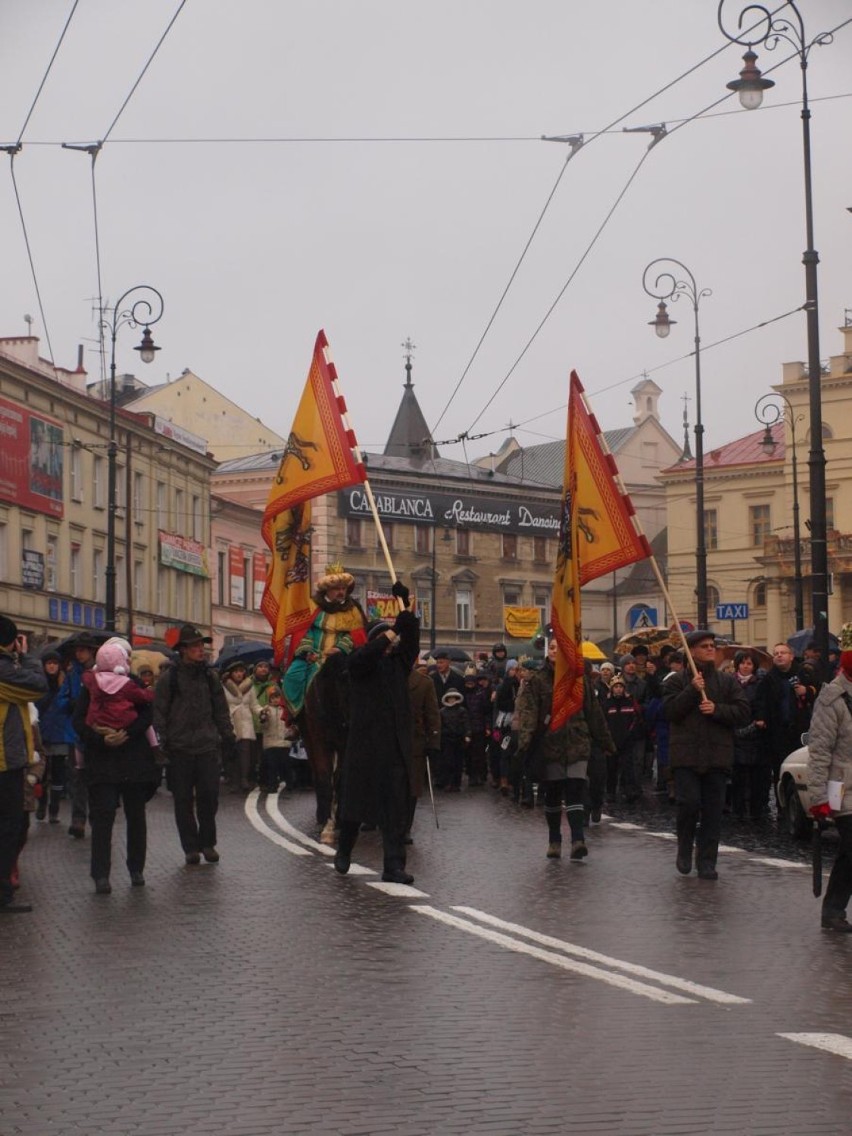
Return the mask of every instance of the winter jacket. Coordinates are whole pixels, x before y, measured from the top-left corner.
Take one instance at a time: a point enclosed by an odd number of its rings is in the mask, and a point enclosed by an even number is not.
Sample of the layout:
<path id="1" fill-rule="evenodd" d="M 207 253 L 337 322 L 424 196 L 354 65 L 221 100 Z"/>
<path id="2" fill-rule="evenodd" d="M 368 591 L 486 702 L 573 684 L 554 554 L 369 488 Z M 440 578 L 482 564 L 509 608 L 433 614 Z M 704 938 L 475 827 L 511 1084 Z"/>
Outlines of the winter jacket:
<path id="1" fill-rule="evenodd" d="M 440 709 L 441 731 L 442 740 L 449 742 L 461 739 L 468 739 L 472 736 L 470 716 L 464 702 L 456 702 L 450 705 L 442 705 Z"/>
<path id="2" fill-rule="evenodd" d="M 28 704 L 37 701 L 46 691 L 47 681 L 40 663 L 24 654 L 17 655 L 0 647 L 0 772 L 20 769 L 29 764 L 33 754 L 33 733 Z"/>
<path id="3" fill-rule="evenodd" d="M 172 758 L 185 754 L 189 756 L 205 754 L 218 750 L 221 744 L 230 749 L 235 743 L 234 730 L 227 703 L 218 674 L 205 664 L 181 661 L 161 675 L 155 687 L 154 710 L 154 724 L 163 752 Z"/>
<path id="4" fill-rule="evenodd" d="M 414 798 L 422 795 L 426 780 L 426 755 L 440 752 L 441 738 L 441 718 L 433 683 L 429 677 L 413 669 L 409 676 L 408 685 L 412 714 L 412 770 L 411 793 Z"/>
<path id="5" fill-rule="evenodd" d="M 845 787 L 841 810 L 834 815 L 852 815 L 852 714 L 843 695 L 852 700 L 852 683 L 841 670 L 821 691 L 814 706 L 808 740 L 808 786 L 811 804 L 816 805 L 828 801 L 827 781 L 842 781 Z"/>
<path id="6" fill-rule="evenodd" d="M 616 750 L 622 754 L 635 740 L 642 735 L 642 727 L 643 717 L 641 708 L 635 699 L 629 695 L 619 696 L 610 693 L 603 706 L 607 726 Z"/>
<path id="7" fill-rule="evenodd" d="M 292 740 L 292 728 L 282 716 L 284 709 L 283 703 L 278 705 L 266 705 L 259 710 L 259 720 L 262 737 L 262 745 L 264 750 L 272 748 L 289 748 Z"/>
<path id="8" fill-rule="evenodd" d="M 60 698 L 62 690 L 68 680 L 64 675 L 60 674 L 54 688 L 48 678 L 48 691 L 37 703 L 40 730 L 43 743 L 47 746 L 74 745 L 77 740 L 68 710 Z"/>
<path id="9" fill-rule="evenodd" d="M 754 706 L 759 679 L 756 674 L 751 674 L 746 683 L 740 684 L 749 704 L 750 714 L 750 720 L 746 725 L 738 728 L 734 731 L 734 764 L 742 766 L 760 766 L 765 764 L 765 749 L 763 744 L 762 731 L 756 725 L 754 719 Z"/>
<path id="10" fill-rule="evenodd" d="M 107 745 L 104 737 L 85 722 L 89 707 L 90 691 L 84 687 L 75 705 L 73 717 L 74 728 L 84 754 L 83 776 L 87 785 L 110 784 L 150 784 L 152 792 L 160 774 L 155 762 L 155 756 L 145 732 L 152 725 L 152 712 L 150 707 L 140 707 L 138 715 L 126 728 L 127 740 L 123 745 L 112 747 Z"/>
<path id="11" fill-rule="evenodd" d="M 253 690 L 253 684 L 250 677 L 246 677 L 241 683 L 237 684 L 232 678 L 226 677 L 222 684 L 224 691 L 233 725 L 233 730 L 238 741 L 249 740 L 253 741 L 256 737 L 255 722 L 251 705 L 251 698 Z"/>
<path id="12" fill-rule="evenodd" d="M 701 773 L 711 770 L 729 770 L 733 764 L 734 744 L 734 730 L 748 724 L 750 716 L 749 704 L 738 682 L 730 675 L 717 671 L 713 663 L 700 668 L 705 680 L 705 695 L 716 706 L 712 715 L 704 715 L 699 709 L 702 694 L 692 684 L 692 674 L 688 670 L 667 679 L 662 687 L 664 716 L 670 723 L 669 753 L 671 768 L 691 768 Z"/>
<path id="13" fill-rule="evenodd" d="M 91 669 L 91 665 L 84 666 L 74 658 L 66 671 L 64 680 L 55 699 L 55 711 L 57 715 L 64 715 L 67 721 L 71 723 L 75 708 L 75 703 L 80 697 L 83 687 L 82 676 L 86 670 Z M 72 744 L 76 744 L 78 739 L 72 723 L 71 728 L 72 736 Z"/>
<path id="14" fill-rule="evenodd" d="M 613 752 L 613 741 L 608 731 L 601 706 L 590 681 L 584 681 L 583 708 L 572 716 L 562 727 L 555 731 L 549 729 L 553 695 L 554 668 L 549 659 L 523 686 L 516 703 L 518 715 L 518 750 L 529 756 L 531 775 L 534 780 L 543 780 L 548 770 L 561 767 L 561 778 L 585 778 L 593 741 L 606 752 Z"/>
<path id="15" fill-rule="evenodd" d="M 788 672 L 782 671 L 774 665 L 758 683 L 754 705 L 754 720 L 766 722 L 761 734 L 768 762 L 777 768 L 787 755 L 800 747 L 802 733 L 809 729 L 811 713 L 816 693 L 814 686 L 807 686 L 807 694 L 799 700 L 793 688 L 799 681 L 800 666 L 795 661 Z"/>

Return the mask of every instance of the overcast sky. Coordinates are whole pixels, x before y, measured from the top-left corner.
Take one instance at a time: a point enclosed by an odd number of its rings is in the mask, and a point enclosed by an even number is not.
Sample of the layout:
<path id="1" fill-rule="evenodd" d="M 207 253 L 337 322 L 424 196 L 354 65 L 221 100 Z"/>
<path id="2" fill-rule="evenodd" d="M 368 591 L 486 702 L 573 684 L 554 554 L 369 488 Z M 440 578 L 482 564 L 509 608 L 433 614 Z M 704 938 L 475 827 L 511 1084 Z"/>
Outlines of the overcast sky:
<path id="1" fill-rule="evenodd" d="M 732 45 L 600 138 L 593 135 L 726 44 L 716 24 L 716 0 L 434 0 L 428 5 L 396 0 L 188 0 L 96 160 L 103 297 L 108 303 L 134 284 L 151 283 L 165 296 L 166 312 L 154 331 L 162 350 L 149 369 L 137 362 L 133 329 L 121 332 L 117 366 L 154 384 L 189 368 L 281 433 L 289 429 L 319 327 L 327 334 L 362 447 L 382 448 L 402 393 L 404 338 L 414 339 L 415 390 L 437 440 L 495 430 L 467 447 L 470 456 L 498 449 L 510 419 L 523 445 L 564 434 L 568 373 L 576 367 L 604 429 L 630 424 L 630 389 L 646 369 L 660 386 L 662 423 L 680 440 L 684 393 L 695 399 L 692 358 L 655 370 L 692 349 L 692 311 L 683 300 L 670 307 L 677 324 L 664 342 L 647 326 L 656 306 L 640 286 L 644 266 L 656 257 L 676 256 L 712 294 L 700 303 L 701 336 L 705 346 L 795 308 L 804 301 L 804 207 L 799 63 L 783 64 L 760 112 L 742 112 L 735 97 L 677 131 L 675 125 L 723 96 L 742 66 L 742 49 Z M 78 342 L 87 344 L 86 368 L 97 379 L 97 283 L 90 158 L 59 145 L 102 140 L 176 10 L 180 0 L 80 0 L 26 130 L 14 166 L 56 364 L 74 368 Z M 852 28 L 851 23 L 810 56 L 816 246 L 820 253 L 821 355 L 840 354 L 844 311 L 852 302 Z M 807 358 L 805 316 L 796 315 L 705 353 L 702 364 L 706 450 L 756 428 L 752 404 L 780 378 L 782 362 Z M 0 143 L 16 143 L 74 0 L 0 0 Z M 48 353 L 6 156 L 0 154 L 0 336 L 25 334 L 27 314 Z M 438 425 L 563 167 L 569 148 L 538 136 L 578 133 L 588 141 L 567 167 L 510 291 L 458 393 Z M 645 152 L 650 135 L 620 130 L 661 122 L 672 132 L 652 150 L 544 327 L 490 406 L 485 409 L 572 273 Z M 802 0 L 809 38 L 852 17 L 848 0 Z M 791 53 L 783 42 L 774 52 L 757 48 L 764 72 Z M 444 446 L 443 456 L 463 458 L 462 446 Z"/>

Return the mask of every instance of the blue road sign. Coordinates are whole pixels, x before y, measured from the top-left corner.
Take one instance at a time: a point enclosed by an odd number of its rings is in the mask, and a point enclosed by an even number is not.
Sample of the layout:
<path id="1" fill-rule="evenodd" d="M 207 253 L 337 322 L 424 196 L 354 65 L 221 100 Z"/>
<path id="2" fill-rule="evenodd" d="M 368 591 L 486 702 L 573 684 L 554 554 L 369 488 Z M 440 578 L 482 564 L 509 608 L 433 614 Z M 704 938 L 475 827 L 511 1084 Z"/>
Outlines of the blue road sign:
<path id="1" fill-rule="evenodd" d="M 719 621 L 729 621 L 746 620 L 749 616 L 749 609 L 747 603 L 721 603 L 716 606 L 716 619 Z"/>

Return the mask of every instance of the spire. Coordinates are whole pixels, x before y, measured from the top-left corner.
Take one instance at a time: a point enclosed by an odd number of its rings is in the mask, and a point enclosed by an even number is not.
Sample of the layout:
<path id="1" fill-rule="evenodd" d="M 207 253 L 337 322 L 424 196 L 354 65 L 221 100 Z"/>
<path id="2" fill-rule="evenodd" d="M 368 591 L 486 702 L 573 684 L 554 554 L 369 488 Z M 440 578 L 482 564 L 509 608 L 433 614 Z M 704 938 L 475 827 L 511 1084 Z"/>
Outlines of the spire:
<path id="1" fill-rule="evenodd" d="M 390 456 L 413 459 L 436 458 L 440 456 L 437 448 L 431 440 L 431 434 L 414 392 L 412 377 L 413 364 L 412 359 L 415 345 L 408 336 L 401 345 L 404 353 L 406 375 L 403 396 L 384 450 L 385 456 Z"/>
<path id="2" fill-rule="evenodd" d="M 684 443 L 683 451 L 678 460 L 678 463 L 688 462 L 692 460 L 692 456 L 689 437 L 689 430 L 687 410 L 687 404 L 690 399 L 688 395 L 684 393 L 682 400 L 684 404 L 683 413 Z"/>

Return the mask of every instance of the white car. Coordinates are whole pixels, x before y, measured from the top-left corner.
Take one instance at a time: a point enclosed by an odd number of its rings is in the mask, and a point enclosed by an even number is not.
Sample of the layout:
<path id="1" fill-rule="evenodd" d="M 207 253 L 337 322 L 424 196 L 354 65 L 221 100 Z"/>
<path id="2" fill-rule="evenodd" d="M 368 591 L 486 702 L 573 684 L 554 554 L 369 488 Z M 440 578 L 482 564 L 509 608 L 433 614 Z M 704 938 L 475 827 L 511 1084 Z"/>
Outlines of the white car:
<path id="1" fill-rule="evenodd" d="M 808 768 L 808 746 L 804 745 L 790 754 L 781 765 L 777 787 L 778 806 L 787 832 L 796 839 L 804 839 L 810 837 L 813 826 L 813 821 L 809 813 L 810 801 L 807 776 Z"/>

